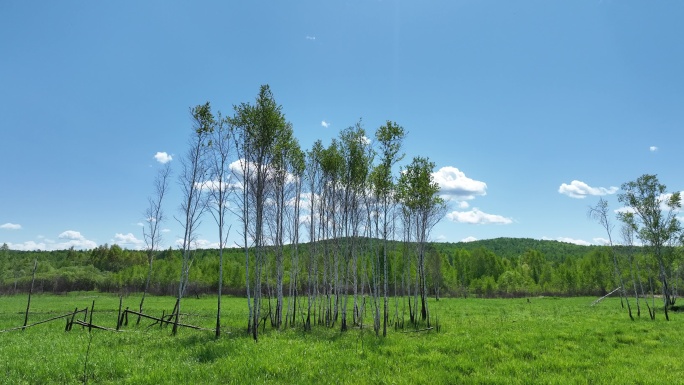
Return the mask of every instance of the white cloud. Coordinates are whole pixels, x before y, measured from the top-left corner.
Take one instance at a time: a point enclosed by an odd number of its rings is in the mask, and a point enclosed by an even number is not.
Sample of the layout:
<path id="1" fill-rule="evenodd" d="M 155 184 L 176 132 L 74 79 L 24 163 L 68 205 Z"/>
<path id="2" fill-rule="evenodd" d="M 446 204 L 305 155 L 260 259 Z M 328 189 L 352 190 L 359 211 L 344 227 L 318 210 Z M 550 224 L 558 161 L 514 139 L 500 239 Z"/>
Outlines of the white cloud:
<path id="1" fill-rule="evenodd" d="M 44 242 L 37 243 L 33 241 L 28 241 L 21 243 L 7 243 L 10 250 L 28 251 L 37 250 L 49 250 Z"/>
<path id="2" fill-rule="evenodd" d="M 540 239 L 544 240 L 557 241 L 561 242 L 577 244 L 578 245 L 587 246 L 591 245 L 591 243 L 583 240 L 580 240 L 567 237 L 559 237 L 555 238 L 545 237 L 545 236 Z"/>
<path id="3" fill-rule="evenodd" d="M 144 241 L 136 238 L 132 233 L 124 234 L 116 233 L 113 240 L 111 240 L 111 244 L 118 244 L 119 246 L 123 246 L 129 248 L 137 249 L 141 249 L 144 245 Z"/>
<path id="4" fill-rule="evenodd" d="M 251 162 L 247 161 L 243 158 L 234 161 L 229 164 L 229 168 L 232 174 L 231 177 L 232 183 L 234 183 L 235 188 L 242 191 L 244 178 L 245 174 L 243 170 L 245 167 L 249 171 L 254 171 L 257 165 Z"/>
<path id="5" fill-rule="evenodd" d="M 434 181 L 439 184 L 441 190 L 440 193 L 445 196 L 459 200 L 466 200 L 473 199 L 476 195 L 485 196 L 487 187 L 486 183 L 469 178 L 461 171 L 457 168 L 449 166 L 446 166 L 433 173 Z"/>
<path id="6" fill-rule="evenodd" d="M 191 242 L 191 249 L 215 249 L 219 248 L 219 243 L 217 242 L 211 242 L 207 240 L 203 239 L 198 239 Z M 183 243 L 183 239 L 179 238 L 175 240 L 175 242 L 178 247 L 182 247 Z"/>
<path id="7" fill-rule="evenodd" d="M 86 239 L 79 231 L 68 230 L 61 233 L 58 237 L 60 239 L 66 240 L 66 241 L 55 243 L 47 246 L 50 250 L 58 250 L 67 249 L 73 247 L 77 249 L 92 249 L 98 246 L 97 245 L 96 242 Z"/>
<path id="8" fill-rule="evenodd" d="M 157 152 L 154 156 L 154 157 L 159 163 L 164 164 L 169 162 L 173 159 L 171 155 L 170 155 L 165 152 Z"/>
<path id="9" fill-rule="evenodd" d="M 574 180 L 569 184 L 563 183 L 559 188 L 558 192 L 562 194 L 566 195 L 572 198 L 582 199 L 590 195 L 595 196 L 600 196 L 612 194 L 616 193 L 618 191 L 618 187 L 612 186 L 608 188 L 602 187 L 592 187 L 581 181 Z"/>
<path id="10" fill-rule="evenodd" d="M 6 223 L 1 225 L 0 224 L 0 229 L 14 230 L 18 230 L 22 228 L 23 227 L 19 224 L 10 223 Z"/>
<path id="11" fill-rule="evenodd" d="M 605 238 L 599 237 L 595 238 L 593 238 L 593 240 L 594 244 L 601 245 L 610 245 L 610 240 Z"/>
<path id="12" fill-rule="evenodd" d="M 166 228 L 161 230 L 163 233 L 167 233 L 171 231 L 170 229 Z"/>
<path id="13" fill-rule="evenodd" d="M 468 236 L 470 237 L 467 237 L 461 240 L 460 242 L 466 242 L 464 243 L 471 242 L 479 240 L 478 239 L 472 236 Z"/>
<path id="14" fill-rule="evenodd" d="M 466 209 L 470 207 L 469 203 L 466 201 L 459 201 L 461 202 L 457 202 L 457 207 L 460 209 Z"/>
<path id="15" fill-rule="evenodd" d="M 306 38 L 308 40 L 316 40 L 316 37 L 315 36 L 311 36 L 307 35 Z"/>
<path id="16" fill-rule="evenodd" d="M 243 179 L 243 163 L 245 162 L 244 158 L 241 158 L 230 163 L 229 166 L 230 171 L 232 172 L 234 176 L 241 180 Z"/>
<path id="17" fill-rule="evenodd" d="M 636 212 L 632 207 L 628 207 L 626 206 L 614 210 L 615 213 L 636 213 Z"/>
<path id="18" fill-rule="evenodd" d="M 237 191 L 242 190 L 242 183 L 236 182 L 238 183 L 232 183 L 232 175 L 229 175 L 226 181 L 221 182 L 220 184 L 218 180 L 209 180 L 201 182 L 196 183 L 196 187 L 204 191 L 218 191 L 221 186 L 224 191 Z"/>
<path id="19" fill-rule="evenodd" d="M 325 128 L 328 128 L 330 125 L 330 123 L 325 121 L 324 119 L 322 122 L 321 120 L 321 126 Z"/>
<path id="20" fill-rule="evenodd" d="M 560 237 L 555 240 L 557 240 L 561 242 L 571 243 L 579 245 L 587 246 L 591 245 L 591 243 L 583 240 L 574 239 L 566 237 Z"/>
<path id="21" fill-rule="evenodd" d="M 59 250 L 65 250 L 72 247 L 75 249 L 92 249 L 97 247 L 97 243 L 91 240 L 86 239 L 79 231 L 68 230 L 61 233 L 58 237 L 59 241 L 55 241 L 44 237 L 45 236 L 39 236 L 40 242 L 28 241 L 21 243 L 7 243 L 11 250 L 17 250 L 28 251 L 33 250 L 44 250 L 48 251 Z"/>
<path id="22" fill-rule="evenodd" d="M 649 151 L 653 152 L 657 152 L 659 148 L 656 146 L 650 146 L 649 149 Z"/>
<path id="23" fill-rule="evenodd" d="M 240 191 L 243 189 L 245 174 L 242 168 L 246 168 L 248 172 L 252 172 L 252 178 L 254 174 L 258 164 L 246 161 L 243 157 L 230 163 L 229 168 L 231 172 L 230 179 L 223 183 L 227 183 L 225 186 L 229 189 L 235 191 Z M 218 187 L 218 181 L 205 181 L 197 184 L 197 187 L 207 190 L 211 190 Z M 296 180 L 295 176 L 291 173 L 287 173 L 285 183 L 288 184 L 294 183 Z M 272 172 L 273 170 L 269 168 L 268 172 Z"/>
<path id="24" fill-rule="evenodd" d="M 469 211 L 454 211 L 446 215 L 448 219 L 454 222 L 473 224 L 509 224 L 513 222 L 513 220 L 499 215 L 489 214 L 482 212 L 478 208 L 474 208 Z"/>
<path id="25" fill-rule="evenodd" d="M 58 237 L 58 238 L 63 239 L 76 240 L 80 240 L 84 239 L 80 232 L 76 231 L 69 230 L 62 232 Z"/>

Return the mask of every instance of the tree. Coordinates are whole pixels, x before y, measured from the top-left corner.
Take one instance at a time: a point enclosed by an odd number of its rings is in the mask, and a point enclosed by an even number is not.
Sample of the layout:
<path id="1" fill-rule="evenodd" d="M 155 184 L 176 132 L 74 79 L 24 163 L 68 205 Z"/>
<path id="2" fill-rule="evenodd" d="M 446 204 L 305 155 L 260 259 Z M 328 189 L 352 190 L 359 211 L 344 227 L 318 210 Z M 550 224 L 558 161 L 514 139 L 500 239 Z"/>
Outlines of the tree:
<path id="1" fill-rule="evenodd" d="M 445 202 L 439 195 L 440 186 L 435 182 L 432 174 L 435 164 L 427 158 L 415 157 L 410 165 L 403 170 L 398 182 L 398 194 L 403 207 L 405 221 L 410 222 L 412 239 L 416 246 L 417 268 L 417 288 L 416 292 L 420 292 L 421 302 L 421 319 L 430 325 L 429 311 L 427 301 L 427 287 L 425 267 L 425 250 L 431 230 L 444 217 L 447 207 Z"/>
<path id="2" fill-rule="evenodd" d="M 640 297 L 645 295 L 639 274 L 638 264 L 636 262 L 634 256 L 634 229 L 630 226 L 624 223 L 623 223 L 620 229 L 621 236 L 623 241 L 623 245 L 626 249 L 626 251 L 629 273 L 632 280 L 632 286 L 634 293 L 637 310 L 637 316 L 640 316 L 641 312 L 640 301 Z M 652 320 L 654 316 L 647 301 L 646 302 L 647 307 Z M 641 294 L 640 296 L 639 288 L 641 288 Z"/>
<path id="3" fill-rule="evenodd" d="M 274 328 L 280 328 L 283 320 L 283 312 L 284 302 L 283 293 L 284 271 L 285 221 L 291 203 L 293 190 L 290 183 L 293 178 L 293 158 L 299 150 L 299 144 L 293 136 L 291 124 L 287 124 L 276 139 L 273 148 L 273 155 L 270 179 L 272 186 L 270 197 L 275 204 L 270 206 L 271 210 L 267 210 L 270 227 L 275 248 L 276 280 L 276 304 L 275 313 L 272 318 Z"/>
<path id="4" fill-rule="evenodd" d="M 326 291 L 326 300 L 325 323 L 329 328 L 336 322 L 338 315 L 339 298 L 341 286 L 340 275 L 339 242 L 341 226 L 340 211 L 341 201 L 340 197 L 341 187 L 341 180 L 344 170 L 344 159 L 340 150 L 340 144 L 337 139 L 333 139 L 328 147 L 323 150 L 320 157 L 322 178 L 323 178 L 321 202 L 320 220 L 322 235 L 326 241 L 323 245 L 324 279 L 323 285 Z"/>
<path id="5" fill-rule="evenodd" d="M 303 184 L 303 180 L 306 164 L 306 156 L 295 139 L 292 143 L 291 153 L 289 154 L 292 177 L 292 184 L 294 188 L 294 195 L 292 199 L 293 203 L 287 207 L 292 209 L 286 211 L 291 224 L 290 237 L 290 243 L 293 248 L 291 263 L 291 271 L 289 295 L 290 303 L 288 306 L 288 316 L 291 308 L 291 317 L 285 317 L 291 319 L 290 324 L 294 327 L 296 316 L 298 292 L 297 290 L 300 270 L 299 265 L 299 249 L 301 218 L 301 203 Z"/>
<path id="6" fill-rule="evenodd" d="M 442 255 L 435 248 L 431 247 L 432 248 L 428 248 L 427 255 L 427 273 L 428 271 L 432 287 L 434 291 L 435 299 L 438 301 L 440 298 L 440 290 L 443 285 L 444 281 L 444 277 L 442 267 L 443 260 L 442 259 Z"/>
<path id="7" fill-rule="evenodd" d="M 379 144 L 379 148 L 380 164 L 375 168 L 373 181 L 375 192 L 379 205 L 379 214 L 382 218 L 383 262 L 383 290 L 384 296 L 383 319 L 383 336 L 386 336 L 388 317 L 388 245 L 389 231 L 391 227 L 390 221 L 393 217 L 391 211 L 393 208 L 395 199 L 394 194 L 394 181 L 392 175 L 392 167 L 404 157 L 400 152 L 403 140 L 406 134 L 403 128 L 394 122 L 388 121 L 376 131 L 376 139 Z"/>
<path id="8" fill-rule="evenodd" d="M 210 206 L 210 211 L 218 227 L 219 243 L 219 262 L 217 308 L 217 314 L 215 334 L 216 338 L 220 337 L 221 321 L 221 300 L 223 285 L 223 256 L 230 231 L 230 227 L 226 228 L 226 217 L 228 213 L 229 201 L 229 195 L 232 191 L 230 164 L 229 157 L 230 153 L 232 128 L 228 119 L 222 118 L 219 112 L 216 121 L 216 126 L 212 133 L 210 141 L 209 174 L 210 178 L 209 193 L 211 199 Z"/>
<path id="9" fill-rule="evenodd" d="M 192 256 L 193 244 L 196 240 L 196 230 L 200 223 L 201 217 L 207 207 L 206 196 L 202 191 L 206 176 L 207 166 L 205 157 L 209 138 L 214 129 L 215 121 L 209 102 L 199 105 L 190 110 L 193 123 L 193 134 L 190 140 L 190 148 L 185 156 L 181 161 L 182 170 L 179 176 L 179 184 L 183 195 L 183 200 L 180 206 L 181 217 L 176 219 L 183 229 L 184 234 L 181 246 L 182 252 L 182 264 L 174 315 L 174 322 L 172 333 L 176 335 L 178 325 L 182 298 L 185 292 L 188 282 Z"/>
<path id="10" fill-rule="evenodd" d="M 656 175 L 644 174 L 636 180 L 625 183 L 621 186 L 623 192 L 618 195 L 618 200 L 627 206 L 627 210 L 618 213 L 619 219 L 632 228 L 639 239 L 650 248 L 657 263 L 659 278 L 662 285 L 662 290 L 666 319 L 669 319 L 668 310 L 674 303 L 674 298 L 668 280 L 669 271 L 672 267 L 665 259 L 665 247 L 677 239 L 681 235 L 682 229 L 676 214 L 682 205 L 679 192 L 667 194 L 665 185 L 659 183 Z"/>
<path id="11" fill-rule="evenodd" d="M 143 313 L 143 304 L 149 288 L 152 273 L 154 258 L 158 248 L 162 240 L 161 223 L 165 218 L 162 207 L 162 203 L 167 191 L 171 172 L 170 163 L 166 163 L 158 172 L 154 182 L 154 195 L 148 198 L 148 207 L 145 212 L 145 217 L 146 223 L 143 229 L 143 236 L 146 247 L 146 251 L 148 263 L 148 270 L 144 288 L 139 307 L 139 312 Z M 140 315 L 137 322 L 140 323 Z"/>
<path id="12" fill-rule="evenodd" d="M 529 269 L 530 274 L 530 278 L 534 281 L 534 284 L 539 284 L 541 276 L 545 261 L 543 254 L 537 250 L 529 249 L 521 256 L 520 261 L 521 265 L 526 265 Z M 495 278 L 499 276 L 497 275 Z"/>
<path id="13" fill-rule="evenodd" d="M 9 252 L 10 249 L 7 243 L 3 243 L 0 247 L 0 284 L 2 284 L 4 279 L 3 275 L 6 274 L 7 269 L 8 270 L 6 266 Z"/>
<path id="14" fill-rule="evenodd" d="M 348 288 L 351 279 L 354 292 L 354 300 L 353 304 L 354 314 L 353 319 L 356 323 L 356 317 L 358 286 L 358 280 L 359 238 L 363 213 L 362 207 L 363 201 L 362 197 L 366 190 L 371 160 L 370 147 L 370 142 L 366 137 L 360 122 L 340 132 L 340 150 L 343 160 L 342 167 L 342 174 L 339 182 L 342 186 L 341 210 L 342 214 L 342 230 L 344 239 L 342 253 L 345 279 L 343 284 L 344 298 L 342 308 L 341 331 L 347 330 L 347 318 Z"/>
<path id="15" fill-rule="evenodd" d="M 258 340 L 258 328 L 260 313 L 261 286 L 262 272 L 265 260 L 266 247 L 264 212 L 269 185 L 271 181 L 274 153 L 274 148 L 277 140 L 290 126 L 282 112 L 282 107 L 277 104 L 268 85 L 262 85 L 254 105 L 247 103 L 243 103 L 238 106 L 234 106 L 235 114 L 231 121 L 238 132 L 238 148 L 240 148 L 245 172 L 243 176 L 243 222 L 246 230 L 251 232 L 251 237 L 254 243 L 254 279 L 251 318 L 251 330 L 254 340 Z M 248 255 L 245 263 L 249 263 Z M 248 247 L 245 241 L 244 248 Z"/>
<path id="16" fill-rule="evenodd" d="M 625 298 L 627 305 L 629 318 L 634 320 L 632 313 L 630 304 L 622 274 L 613 242 L 612 235 L 613 226 L 608 216 L 608 202 L 602 198 L 600 198 L 596 206 L 590 208 L 588 213 L 590 217 L 599 222 L 606 231 L 608 238 L 608 242 L 611 252 L 614 268 L 614 272 L 616 279 L 619 283 L 620 287 L 621 298 Z"/>
<path id="17" fill-rule="evenodd" d="M 236 126 L 235 117 L 230 119 L 232 130 L 232 135 L 238 159 L 239 169 L 233 169 L 233 174 L 239 182 L 239 186 L 240 194 L 234 194 L 236 206 L 240 210 L 234 210 L 233 214 L 238 218 L 242 225 L 241 234 L 242 237 L 245 262 L 245 281 L 246 297 L 248 306 L 247 329 L 248 334 L 252 332 L 252 327 L 253 311 L 251 298 L 250 281 L 250 251 L 251 247 L 250 240 L 254 240 L 250 234 L 251 230 L 250 211 L 250 201 L 251 197 L 249 180 L 251 179 L 252 171 L 248 160 L 251 156 L 251 149 L 247 130 Z M 239 107 L 233 106 L 235 110 Z"/>
<path id="18" fill-rule="evenodd" d="M 307 307 L 307 314 L 305 322 L 305 330 L 311 330 L 312 312 L 315 314 L 314 304 L 318 295 L 318 267 L 317 258 L 318 254 L 317 241 L 320 236 L 317 225 L 316 214 L 321 211 L 316 209 L 322 204 L 320 199 L 322 186 L 321 169 L 321 164 L 320 160 L 322 156 L 323 146 L 321 141 L 317 140 L 306 154 L 306 159 L 305 172 L 309 187 L 309 213 L 308 217 L 309 227 L 309 253 L 307 264 L 307 294 L 308 298 Z"/>

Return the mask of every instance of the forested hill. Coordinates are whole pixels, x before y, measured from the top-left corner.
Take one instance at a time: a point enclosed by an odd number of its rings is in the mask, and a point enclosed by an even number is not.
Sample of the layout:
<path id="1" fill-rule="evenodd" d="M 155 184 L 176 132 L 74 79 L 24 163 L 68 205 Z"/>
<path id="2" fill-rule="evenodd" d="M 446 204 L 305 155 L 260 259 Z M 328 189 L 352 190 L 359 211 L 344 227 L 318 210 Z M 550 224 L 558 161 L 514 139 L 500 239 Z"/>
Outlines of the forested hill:
<path id="1" fill-rule="evenodd" d="M 502 237 L 499 238 L 480 240 L 468 242 L 446 243 L 435 243 L 434 245 L 437 249 L 442 250 L 464 249 L 470 251 L 482 248 L 487 249 L 502 258 L 510 259 L 514 259 L 519 257 L 528 250 L 536 250 L 543 254 L 548 261 L 557 262 L 561 262 L 570 257 L 580 258 L 587 253 L 601 246 L 586 246 L 552 240 L 541 240 L 529 238 L 510 238 Z"/>

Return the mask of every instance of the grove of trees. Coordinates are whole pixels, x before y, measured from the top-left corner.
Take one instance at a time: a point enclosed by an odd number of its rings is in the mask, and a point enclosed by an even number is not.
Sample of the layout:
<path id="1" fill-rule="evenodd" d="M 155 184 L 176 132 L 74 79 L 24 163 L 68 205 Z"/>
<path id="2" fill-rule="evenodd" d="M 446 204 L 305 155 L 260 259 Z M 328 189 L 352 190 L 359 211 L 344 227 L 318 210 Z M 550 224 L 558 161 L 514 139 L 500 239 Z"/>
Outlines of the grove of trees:
<path id="1" fill-rule="evenodd" d="M 372 135 L 366 132 L 361 121 L 345 129 L 327 145 L 317 140 L 310 149 L 301 149 L 291 126 L 268 86 L 263 85 L 253 103 L 235 104 L 232 115 L 223 116 L 207 103 L 191 108 L 192 128 L 187 152 L 176 175 L 183 199 L 174 218 L 185 231 L 181 248 L 161 250 L 160 222 L 167 220 L 162 209 L 172 171 L 167 167 L 159 172 L 146 212 L 145 250 L 125 250 L 114 244 L 83 251 L 22 252 L 10 250 L 5 244 L 0 250 L 0 290 L 8 294 L 28 289 L 35 259 L 38 263 L 34 291 L 65 292 L 76 290 L 93 290 L 176 295 L 175 322 L 179 319 L 184 296 L 218 293 L 216 337 L 220 335 L 222 294 L 246 296 L 245 325 L 255 340 L 266 323 L 276 329 L 296 325 L 308 330 L 315 325 L 346 330 L 351 326 L 363 327 L 363 320 L 372 315 L 375 335 L 386 335 L 388 327 L 404 327 L 406 318 L 412 326 L 432 326 L 427 297 L 454 296 L 601 295 L 619 287 L 632 317 L 629 297 L 633 297 L 639 314 L 641 299 L 654 317 L 656 293 L 663 295 L 665 311 L 674 307 L 682 280 L 681 226 L 676 214 L 681 207 L 680 193 L 667 194 L 655 175 L 646 175 L 623 185 L 619 200 L 628 208 L 616 216 L 623 225 L 621 245 L 613 242 L 611 216 L 603 200 L 590 212 L 608 232 L 609 246 L 580 246 L 558 242 L 503 238 L 467 243 L 451 244 L 430 242 L 431 229 L 444 217 L 448 204 L 439 196 L 439 185 L 433 180 L 434 162 L 418 155 L 405 164 L 401 146 L 407 134 L 403 127 L 389 120 Z M 215 220 L 220 248 L 200 250 L 195 245 L 197 226 L 209 214 Z M 227 247 L 229 232 L 239 233 L 240 248 Z M 235 229 L 226 225 L 235 219 Z"/>

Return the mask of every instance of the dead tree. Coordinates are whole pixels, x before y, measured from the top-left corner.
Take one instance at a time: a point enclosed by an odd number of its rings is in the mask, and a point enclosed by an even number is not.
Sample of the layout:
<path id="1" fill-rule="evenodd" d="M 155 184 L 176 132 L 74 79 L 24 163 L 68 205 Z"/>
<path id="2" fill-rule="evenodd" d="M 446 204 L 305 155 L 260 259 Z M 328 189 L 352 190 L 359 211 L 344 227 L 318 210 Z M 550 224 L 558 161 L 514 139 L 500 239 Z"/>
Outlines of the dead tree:
<path id="1" fill-rule="evenodd" d="M 154 195 L 148 198 L 148 207 L 145 212 L 145 218 L 146 222 L 143 228 L 143 236 L 145 243 L 148 262 L 148 269 L 144 287 L 138 311 L 142 314 L 144 301 L 148 292 L 152 274 L 154 258 L 161 243 L 162 239 L 161 223 L 165 218 L 162 207 L 162 203 L 168 188 L 169 178 L 171 174 L 170 163 L 167 162 L 158 172 L 154 182 L 154 187 L 155 191 Z M 136 322 L 140 323 L 140 316 Z"/>

